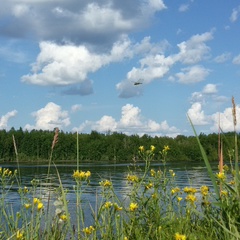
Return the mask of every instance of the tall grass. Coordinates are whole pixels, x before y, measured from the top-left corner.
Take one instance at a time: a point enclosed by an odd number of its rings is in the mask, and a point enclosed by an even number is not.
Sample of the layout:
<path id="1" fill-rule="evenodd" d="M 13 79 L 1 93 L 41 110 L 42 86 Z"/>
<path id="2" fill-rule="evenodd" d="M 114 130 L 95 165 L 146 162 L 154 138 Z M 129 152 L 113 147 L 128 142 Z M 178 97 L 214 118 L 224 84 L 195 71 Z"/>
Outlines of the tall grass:
<path id="1" fill-rule="evenodd" d="M 73 188 L 76 198 L 75 213 L 69 212 L 68 189 L 64 188 L 57 167 L 52 159 L 53 151 L 58 139 L 58 130 L 55 130 L 48 167 L 47 177 L 49 181 L 54 173 L 57 177 L 60 187 L 52 189 L 51 181 L 43 188 L 39 179 L 33 179 L 29 188 L 21 186 L 20 176 L 17 170 L 13 172 L 6 168 L 0 168 L 0 239 L 23 239 L 27 240 L 50 239 L 101 239 L 105 240 L 114 239 L 125 240 L 168 239 L 183 240 L 190 239 L 219 240 L 240 239 L 240 215 L 238 159 L 236 137 L 235 142 L 235 162 L 234 167 L 222 166 L 218 172 L 214 172 L 203 148 L 193 125 L 189 119 L 199 145 L 211 182 L 210 186 L 204 185 L 197 189 L 192 186 L 190 181 L 186 188 L 180 188 L 175 181 L 177 177 L 174 171 L 168 168 L 167 161 L 168 152 L 172 150 L 167 145 L 160 151 L 162 163 L 159 168 L 153 168 L 152 164 L 155 158 L 156 146 L 140 146 L 138 154 L 145 162 L 144 168 L 139 167 L 136 162 L 129 166 L 129 172 L 125 178 L 129 193 L 124 197 L 119 198 L 113 182 L 109 179 L 102 179 L 99 183 L 100 193 L 96 194 L 96 206 L 90 206 L 90 213 L 86 214 L 82 202 L 86 190 L 91 180 L 91 172 L 80 170 L 78 150 L 79 141 L 77 133 L 77 158 L 76 169 L 73 173 L 72 177 L 75 182 Z M 17 211 L 13 210 L 13 206 L 6 201 L 17 183 L 20 202 L 20 207 Z M 233 98 L 233 118 L 235 104 Z M 50 167 L 54 166 L 50 176 Z M 47 191 L 47 198 L 42 194 Z M 236 128 L 236 120 L 234 122 Z"/>

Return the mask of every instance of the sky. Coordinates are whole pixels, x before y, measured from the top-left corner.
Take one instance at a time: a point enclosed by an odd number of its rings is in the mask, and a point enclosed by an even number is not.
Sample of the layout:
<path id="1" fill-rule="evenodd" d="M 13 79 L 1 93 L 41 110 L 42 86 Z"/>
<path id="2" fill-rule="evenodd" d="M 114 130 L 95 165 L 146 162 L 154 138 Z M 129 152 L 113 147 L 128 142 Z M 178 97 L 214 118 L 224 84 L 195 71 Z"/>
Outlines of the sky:
<path id="1" fill-rule="evenodd" d="M 237 125 L 235 130 L 240 131 L 240 2 L 235 0 L 230 1 L 218 0 L 205 1 L 201 0 L 121 0 L 9 0 L 1 2 L 0 17 L 0 129 L 21 128 L 28 131 L 35 129 L 52 130 L 56 127 L 65 132 L 89 133 L 95 131 L 102 133 L 116 132 L 132 135 L 166 136 L 173 137 L 180 135 L 194 135 L 188 117 L 192 121 L 198 133 L 210 134 L 218 131 L 219 127 L 225 132 L 233 131 L 232 102 L 233 96 L 236 104 Z"/>

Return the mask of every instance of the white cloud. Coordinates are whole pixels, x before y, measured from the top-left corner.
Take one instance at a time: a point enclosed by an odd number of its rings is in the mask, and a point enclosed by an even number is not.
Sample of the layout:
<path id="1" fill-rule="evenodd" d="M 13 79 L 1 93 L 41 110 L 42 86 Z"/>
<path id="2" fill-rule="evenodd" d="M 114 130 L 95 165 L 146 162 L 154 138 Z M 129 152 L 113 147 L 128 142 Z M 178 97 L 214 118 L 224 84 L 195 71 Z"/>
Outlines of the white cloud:
<path id="1" fill-rule="evenodd" d="M 181 4 L 178 10 L 180 11 L 178 12 L 186 12 L 189 8 L 189 4 Z"/>
<path id="2" fill-rule="evenodd" d="M 203 94 L 215 94 L 219 91 L 217 91 L 217 87 L 216 84 L 209 84 L 205 85 L 205 86 L 202 91 Z"/>
<path id="3" fill-rule="evenodd" d="M 143 79 L 144 85 L 149 83 L 156 79 L 160 79 L 164 77 L 171 69 L 176 62 L 179 62 L 185 64 L 192 64 L 203 60 L 208 57 L 210 49 L 205 43 L 213 38 L 212 32 L 207 32 L 200 35 L 198 34 L 193 36 L 187 41 L 182 42 L 178 45 L 179 49 L 179 53 L 167 56 L 164 55 L 164 51 L 169 44 L 161 44 L 166 47 L 161 47 L 161 54 L 156 52 L 152 52 L 148 54 L 139 60 L 140 68 L 134 67 L 127 73 L 126 79 L 116 85 L 116 87 L 119 93 L 119 97 L 125 98 L 129 98 L 134 96 L 138 96 L 142 94 L 142 89 L 133 86 L 133 82 Z M 207 76 L 210 72 L 210 70 L 198 65 L 190 67 L 184 68 L 183 67 L 182 72 L 175 74 L 179 78 L 179 82 L 187 84 L 192 83 L 203 81 Z M 173 76 L 169 78 L 173 81 L 176 79 Z M 157 49 L 160 49 L 159 45 Z M 148 43 L 148 48 L 150 48 Z"/>
<path id="4" fill-rule="evenodd" d="M 231 53 L 224 53 L 214 58 L 214 61 L 218 63 L 222 63 L 228 61 L 230 58 L 231 57 Z"/>
<path id="5" fill-rule="evenodd" d="M 233 9 L 230 17 L 230 21 L 233 22 L 237 21 L 238 18 L 240 13 L 240 6 L 238 6 L 238 7 Z"/>
<path id="6" fill-rule="evenodd" d="M 66 39 L 77 44 L 88 43 L 95 46 L 110 46 L 123 34 L 127 34 L 138 29 L 146 27 L 149 23 L 156 12 L 166 9 L 165 3 L 161 0 L 146 0 L 142 1 L 136 0 L 129 1 L 127 4 L 118 0 L 85 1 L 73 0 L 69 1 L 55 0 L 48 1 L 44 0 L 37 0 L 33 1 L 27 0 L 10 0 L 2 2 L 0 11 L 2 16 L 6 16 L 7 19 L 12 19 L 8 23 L 8 27 L 0 26 L 0 32 L 5 36 L 11 36 L 17 38 L 24 38 L 30 36 L 38 40 L 45 41 L 50 41 L 55 40 L 59 42 Z"/>
<path id="7" fill-rule="evenodd" d="M 212 115 L 211 117 L 213 121 L 213 125 L 211 128 L 212 131 L 218 131 L 219 127 L 219 123 L 220 121 L 220 126 L 223 131 L 226 132 L 233 131 L 234 129 L 232 112 L 232 108 L 226 108 L 223 112 L 219 112 Z M 238 105 L 236 105 L 236 115 L 237 123 L 236 130 L 239 131 L 240 131 L 240 106 Z"/>
<path id="8" fill-rule="evenodd" d="M 109 116 L 103 116 L 102 118 L 93 125 L 93 129 L 99 132 L 114 131 L 116 131 L 117 127 L 117 123 L 115 119 L 113 117 Z"/>
<path id="9" fill-rule="evenodd" d="M 71 112 L 75 113 L 76 112 L 80 111 L 82 109 L 82 105 L 80 104 L 74 104 L 76 105 L 72 105 L 71 108 Z"/>
<path id="10" fill-rule="evenodd" d="M 163 55 L 150 55 L 140 60 L 141 68 L 132 68 L 132 70 L 128 72 L 127 77 L 128 80 L 132 81 L 136 81 L 141 78 L 144 79 L 144 83 L 148 83 L 155 79 L 160 78 L 161 78 L 167 73 L 174 62 L 172 58 L 170 57 L 166 57 Z"/>
<path id="11" fill-rule="evenodd" d="M 104 65 L 108 62 L 106 55 L 99 55 L 92 53 L 84 46 L 65 45 L 63 46 L 50 42 L 40 42 L 40 49 L 41 51 L 37 58 L 36 62 L 32 68 L 32 74 L 25 75 L 21 78 L 23 82 L 35 84 L 44 86 L 51 85 L 67 85 L 82 82 L 86 80 L 88 72 L 94 72 Z"/>
<path id="12" fill-rule="evenodd" d="M 204 80 L 208 75 L 210 71 L 202 66 L 196 65 L 194 66 L 181 69 L 182 72 L 177 73 L 176 76 L 178 78 L 178 82 L 180 83 L 187 84 L 200 82 Z"/>
<path id="13" fill-rule="evenodd" d="M 213 39 L 213 35 L 212 32 L 206 32 L 206 33 L 194 35 L 188 41 L 184 41 L 177 45 L 179 48 L 180 52 L 175 56 L 178 60 L 179 61 L 185 64 L 195 64 L 205 59 L 209 56 L 210 48 L 204 43 L 206 42 Z"/>
<path id="14" fill-rule="evenodd" d="M 8 127 L 8 123 L 9 119 L 15 117 L 17 115 L 17 111 L 16 110 L 12 110 L 14 111 L 9 112 L 1 117 L 0 118 L 0 129 L 6 129 Z"/>
<path id="15" fill-rule="evenodd" d="M 221 97 L 216 95 L 218 91 L 217 86 L 216 84 L 207 84 L 203 87 L 202 91 L 198 92 L 193 92 L 191 95 L 190 102 L 193 103 L 198 102 L 202 104 L 204 104 L 210 99 L 214 100 L 216 102 L 221 102 L 220 98 Z"/>
<path id="16" fill-rule="evenodd" d="M 53 42 L 40 42 L 40 52 L 34 64 L 32 64 L 32 73 L 22 76 L 22 82 L 45 86 L 51 85 L 58 86 L 65 86 L 73 84 L 86 82 L 88 74 L 95 72 L 106 65 L 115 62 L 119 62 L 127 58 L 131 58 L 137 54 L 143 54 L 147 52 L 160 52 L 169 45 L 164 41 L 157 44 L 150 44 L 150 38 L 145 38 L 139 43 L 133 44 L 127 36 L 123 36 L 120 40 L 114 43 L 108 53 L 102 53 L 91 51 L 84 45 L 76 46 L 67 42 L 65 45 L 60 45 Z"/>
<path id="17" fill-rule="evenodd" d="M 159 11 L 167 8 L 163 1 L 161 0 L 149 0 L 147 3 L 148 7 L 153 9 L 153 11 Z"/>
<path id="18" fill-rule="evenodd" d="M 91 121 L 86 121 L 79 126 L 78 128 L 74 128 L 73 131 L 88 131 L 95 130 L 100 132 L 113 131 L 121 132 L 129 135 L 133 134 L 137 134 L 141 135 L 146 134 L 154 136 L 166 135 L 170 136 L 175 136 L 180 133 L 177 128 L 173 126 L 169 126 L 166 119 L 159 123 L 153 120 L 149 119 L 146 120 L 141 114 L 141 109 L 130 104 L 127 104 L 122 107 L 121 117 L 119 121 L 110 116 L 104 116 L 99 120 L 95 122 Z"/>
<path id="19" fill-rule="evenodd" d="M 140 116 L 141 110 L 137 107 L 135 107 L 131 104 L 126 104 L 126 105 L 122 107 L 122 117 L 121 117 L 119 125 L 122 127 L 127 127 L 125 126 L 132 127 L 136 127 L 141 126 L 141 114 Z"/>
<path id="20" fill-rule="evenodd" d="M 188 117 L 189 117 L 194 125 L 204 125 L 209 124 L 209 121 L 207 116 L 205 115 L 203 109 L 202 111 L 202 106 L 200 102 L 197 102 L 193 103 L 191 107 L 187 112 Z"/>
<path id="21" fill-rule="evenodd" d="M 120 10 L 112 9 L 110 5 L 99 6 L 99 4 L 95 3 L 89 3 L 86 7 L 82 15 L 77 16 L 78 20 L 81 20 L 81 23 L 84 28 L 84 26 L 92 30 L 93 31 L 101 32 L 106 30 L 111 31 L 111 29 L 125 30 L 129 30 L 133 28 L 133 24 L 134 22 L 128 20 L 123 17 Z"/>
<path id="22" fill-rule="evenodd" d="M 70 126 L 70 120 L 68 116 L 68 112 L 67 111 L 63 111 L 60 106 L 52 102 L 49 102 L 45 107 L 33 113 L 32 114 L 32 115 L 35 119 L 35 125 L 33 126 L 28 124 L 23 128 L 28 130 L 37 129 L 48 130 L 52 130 L 57 127 L 60 129 L 66 126 Z"/>
<path id="23" fill-rule="evenodd" d="M 240 63 L 240 53 L 238 56 L 234 57 L 233 62 L 233 64 L 235 64 L 239 65 Z"/>

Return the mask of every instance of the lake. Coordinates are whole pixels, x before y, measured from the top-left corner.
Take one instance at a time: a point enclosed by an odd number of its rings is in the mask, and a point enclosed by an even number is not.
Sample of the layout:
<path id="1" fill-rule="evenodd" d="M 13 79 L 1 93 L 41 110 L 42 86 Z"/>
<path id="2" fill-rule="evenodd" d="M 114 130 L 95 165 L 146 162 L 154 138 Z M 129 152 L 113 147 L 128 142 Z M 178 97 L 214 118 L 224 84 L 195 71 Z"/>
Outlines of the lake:
<path id="1" fill-rule="evenodd" d="M 139 169 L 144 168 L 144 163 L 137 163 L 138 167 L 136 171 L 131 163 L 118 163 L 114 164 L 110 163 L 101 163 L 97 162 L 95 163 L 85 163 L 79 164 L 79 170 L 91 172 L 90 184 L 82 187 L 84 190 L 82 202 L 84 208 L 89 208 L 89 202 L 94 207 L 96 203 L 96 199 L 100 193 L 101 189 L 99 182 L 106 179 L 111 180 L 117 196 L 122 199 L 126 198 L 130 190 L 129 184 L 127 182 L 126 178 L 129 172 L 129 168 L 136 172 L 140 171 Z M 205 166 L 203 162 L 199 163 L 193 162 L 179 162 L 171 162 L 166 165 L 167 169 L 172 169 L 176 174 L 176 183 L 178 187 L 183 188 L 186 186 L 191 186 L 198 189 L 203 185 L 212 186 Z M 43 200 L 47 201 L 50 192 L 53 196 L 54 189 L 59 186 L 59 180 L 58 180 L 55 167 L 51 166 L 51 186 L 45 185 L 48 168 L 48 164 L 41 164 L 35 165 L 33 164 L 23 163 L 20 164 L 21 186 L 32 187 L 31 182 L 34 178 L 40 180 L 41 185 L 39 188 L 39 192 L 40 196 Z M 68 189 L 67 198 L 69 202 L 69 210 L 72 216 L 76 210 L 76 196 L 73 185 L 77 185 L 72 176 L 73 171 L 77 169 L 76 164 L 70 163 L 72 164 L 57 164 L 57 168 L 64 188 Z M 18 211 L 20 204 L 20 200 L 18 192 L 18 184 L 14 184 L 12 189 L 7 197 L 7 202 L 13 206 L 14 211 Z M 0 165 L 3 168 L 8 168 L 11 170 L 17 169 L 17 165 L 12 163 L 10 164 L 5 163 Z M 157 170 L 159 169 L 163 170 L 163 164 L 156 162 L 152 162 L 151 168 Z M 218 163 L 215 161 L 213 169 L 216 173 Z"/>

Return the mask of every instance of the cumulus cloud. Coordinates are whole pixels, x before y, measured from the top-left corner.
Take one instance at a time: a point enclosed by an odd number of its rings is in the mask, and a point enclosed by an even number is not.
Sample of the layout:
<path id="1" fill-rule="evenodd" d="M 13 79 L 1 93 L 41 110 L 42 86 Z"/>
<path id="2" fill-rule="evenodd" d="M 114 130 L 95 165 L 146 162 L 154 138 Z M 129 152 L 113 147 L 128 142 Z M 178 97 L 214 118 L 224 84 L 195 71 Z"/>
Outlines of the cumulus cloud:
<path id="1" fill-rule="evenodd" d="M 196 102 L 194 103 L 193 103 L 191 107 L 187 112 L 188 117 L 189 117 L 194 125 L 204 125 L 209 124 L 209 122 L 208 117 L 207 117 L 202 109 L 202 106 L 200 102 Z"/>
<path id="2" fill-rule="evenodd" d="M 95 45 L 110 45 L 114 42 L 123 34 L 127 34 L 148 24 L 156 12 L 166 9 L 166 7 L 162 0 L 150 0 L 144 1 L 136 0 L 128 1 L 127 3 L 116 0 L 86 1 L 73 0 L 69 1 L 59 1 L 53 0 L 49 1 L 37 0 L 33 1 L 19 0 L 17 1 L 4 1 L 1 5 L 0 13 L 5 19 L 5 24 L 0 26 L 0 31 L 3 35 L 18 38 L 25 38 L 29 36 L 39 40 L 48 41 L 56 40 L 60 42 L 65 39 L 78 44 L 85 42 Z"/>
<path id="3" fill-rule="evenodd" d="M 187 84 L 200 82 L 204 80 L 208 75 L 210 71 L 209 69 L 203 68 L 205 67 L 198 65 L 196 65 L 194 66 L 181 69 L 181 72 L 177 73 L 176 76 L 178 78 L 178 82 L 180 83 Z"/>
<path id="4" fill-rule="evenodd" d="M 40 54 L 38 55 L 36 63 L 32 66 L 32 74 L 25 75 L 21 78 L 23 82 L 45 86 L 50 85 L 55 85 L 64 86 L 72 84 L 84 82 L 86 79 L 88 73 L 94 72 L 104 65 L 109 61 L 106 55 L 99 55 L 91 52 L 84 46 L 65 45 L 63 46 L 56 44 L 52 42 L 40 42 Z"/>
<path id="5" fill-rule="evenodd" d="M 213 33 L 211 32 L 206 32 L 206 33 L 194 35 L 189 40 L 181 42 L 181 43 L 177 45 L 179 49 L 179 53 L 175 57 L 181 62 L 185 64 L 195 64 L 209 57 L 210 48 L 204 43 L 213 39 Z"/>
<path id="6" fill-rule="evenodd" d="M 163 50 L 168 48 L 162 48 L 160 53 L 154 52 L 147 54 L 139 60 L 140 67 L 133 67 L 127 74 L 126 79 L 116 85 L 116 88 L 119 93 L 119 97 L 125 98 L 129 98 L 134 96 L 138 96 L 142 94 L 142 89 L 136 88 L 132 83 L 139 80 L 139 79 L 143 79 L 144 85 L 150 83 L 156 79 L 160 79 L 164 77 L 170 71 L 174 64 L 178 62 L 184 64 L 194 64 L 199 62 L 205 59 L 209 56 L 210 49 L 205 43 L 213 38 L 212 32 L 206 32 L 206 33 L 194 35 L 189 40 L 182 42 L 178 45 L 179 49 L 178 53 L 167 56 L 165 56 L 165 52 Z M 211 71 L 199 65 L 194 66 L 188 67 L 182 69 L 182 72 L 178 72 L 175 76 L 180 80 L 177 82 L 187 84 L 199 82 L 204 80 Z M 174 80 L 173 75 L 170 79 Z"/>
<path id="7" fill-rule="evenodd" d="M 220 126 L 223 131 L 225 132 L 234 131 L 233 120 L 232 112 L 232 108 L 226 108 L 223 112 L 219 112 L 215 113 L 211 116 L 211 118 L 213 122 L 213 126 L 211 128 L 212 131 L 218 131 L 219 127 L 219 123 L 220 121 Z M 239 119 L 240 119 L 240 106 L 238 105 L 236 105 L 236 118 Z M 238 120 L 237 123 L 236 130 L 239 131 L 240 131 L 240 123 Z"/>
<path id="8" fill-rule="evenodd" d="M 137 54 L 143 54 L 149 51 L 151 52 L 162 51 L 167 45 L 165 41 L 159 44 L 150 44 L 150 38 L 145 38 L 139 43 L 134 44 L 127 36 L 123 36 L 119 41 L 115 42 L 110 50 L 106 53 L 101 53 L 92 51 L 84 45 L 76 45 L 69 43 L 62 45 L 52 42 L 40 42 L 40 52 L 34 64 L 32 64 L 32 73 L 22 76 L 21 80 L 26 83 L 27 83 L 45 86 L 51 85 L 58 86 L 65 86 L 78 83 L 83 83 L 82 88 L 87 88 L 88 92 L 92 93 L 91 85 L 91 81 L 88 80 L 88 74 L 93 73 L 110 63 L 119 62 L 127 58 L 131 58 Z M 71 94 L 71 91 L 67 91 L 67 94 Z"/>
<path id="9" fill-rule="evenodd" d="M 149 84 L 151 82 L 155 79 L 162 78 L 169 70 L 171 66 L 174 62 L 172 58 L 170 57 L 165 58 L 165 56 L 163 55 L 158 54 L 156 55 L 149 55 L 144 58 L 140 60 L 141 67 L 139 68 L 133 67 L 132 70 L 127 73 L 127 79 L 121 82 L 116 85 L 116 88 L 119 93 L 119 97 L 124 98 L 130 98 L 130 97 L 142 95 L 142 90 L 141 86 L 137 85 L 138 86 L 134 85 L 134 82 L 138 82 L 140 80 L 145 86 L 145 84 Z"/>
<path id="10" fill-rule="evenodd" d="M 173 126 L 169 126 L 168 122 L 165 120 L 159 123 L 155 121 L 150 119 L 146 119 L 142 116 L 140 108 L 132 105 L 133 104 L 127 104 L 122 107 L 121 112 L 121 119 L 117 120 L 110 116 L 105 115 L 99 120 L 94 122 L 92 121 L 86 121 L 81 124 L 78 128 L 74 128 L 73 131 L 78 131 L 82 132 L 86 131 L 95 130 L 100 132 L 113 131 L 121 132 L 129 135 L 133 134 L 137 134 L 141 135 L 146 134 L 154 136 L 166 135 L 170 136 L 175 136 L 179 134 L 179 130 Z"/>
<path id="11" fill-rule="evenodd" d="M 203 94 L 216 94 L 218 92 L 216 84 L 208 84 L 206 85 L 205 85 L 202 91 Z"/>
<path id="12" fill-rule="evenodd" d="M 68 114 L 68 112 L 61 109 L 61 106 L 58 105 L 52 102 L 48 102 L 45 107 L 40 109 L 37 111 L 32 113 L 33 118 L 34 116 L 35 121 L 35 125 L 32 125 L 28 124 L 23 128 L 28 130 L 37 129 L 48 130 L 52 130 L 57 127 L 61 129 L 65 127 L 70 125 L 70 120 Z"/>
<path id="13" fill-rule="evenodd" d="M 113 117 L 109 116 L 103 116 L 100 120 L 93 124 L 92 128 L 97 131 L 99 132 L 116 131 L 117 129 L 117 123 L 115 119 Z"/>
<path id="14" fill-rule="evenodd" d="M 8 126 L 8 122 L 10 119 L 11 118 L 15 117 L 17 114 L 17 110 L 12 110 L 14 111 L 11 111 L 1 117 L 0 118 L 0 129 L 6 129 Z"/>

